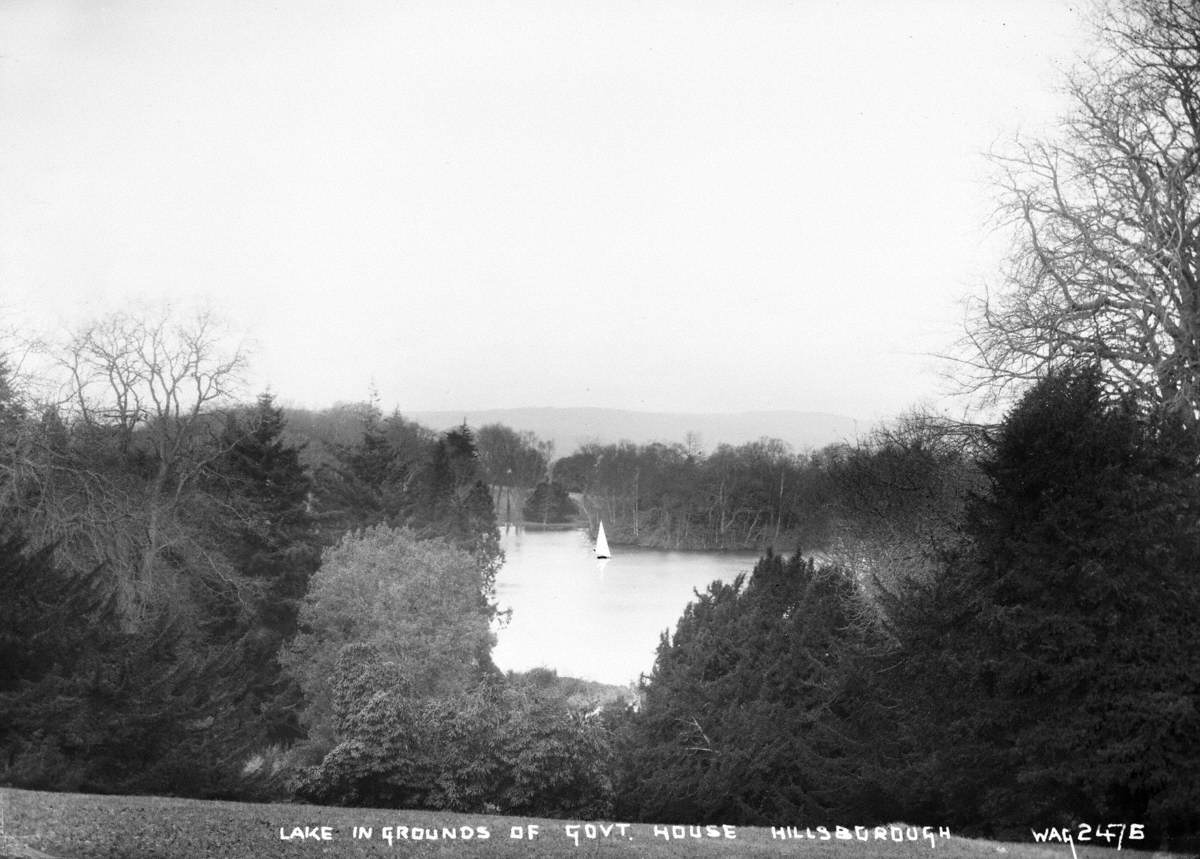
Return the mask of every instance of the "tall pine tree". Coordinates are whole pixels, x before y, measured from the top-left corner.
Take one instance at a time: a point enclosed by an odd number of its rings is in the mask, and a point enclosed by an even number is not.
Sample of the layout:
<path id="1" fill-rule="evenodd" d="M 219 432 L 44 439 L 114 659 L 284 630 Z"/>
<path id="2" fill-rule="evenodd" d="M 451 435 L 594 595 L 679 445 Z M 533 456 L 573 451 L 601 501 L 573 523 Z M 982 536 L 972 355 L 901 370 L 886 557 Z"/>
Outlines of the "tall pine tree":
<path id="1" fill-rule="evenodd" d="M 236 637 L 252 712 L 262 722 L 266 740 L 287 740 L 301 733 L 296 715 L 300 691 L 284 677 L 276 658 L 281 646 L 296 633 L 300 603 L 307 591 L 310 579 L 320 564 L 320 534 L 309 510 L 312 482 L 300 459 L 300 450 L 284 440 L 285 418 L 269 394 L 262 394 L 250 412 L 230 418 L 222 438 L 226 452 L 215 466 L 213 480 L 225 487 L 229 508 L 237 513 L 224 548 L 239 575 L 256 584 L 254 604 L 231 634 Z"/>
<path id="2" fill-rule="evenodd" d="M 482 478 L 482 470 L 471 429 L 465 424 L 443 434 L 432 449 L 427 463 L 417 476 L 410 494 L 407 523 L 428 536 L 441 537 L 472 556 L 484 577 L 484 599 L 490 599 L 495 579 L 503 560 L 492 496 Z"/>
<path id="3" fill-rule="evenodd" d="M 237 502 L 239 526 L 231 537 L 227 550 L 240 573 L 267 585 L 257 611 L 264 625 L 284 638 L 294 634 L 299 601 L 304 597 L 309 579 L 320 561 L 320 544 L 313 516 L 309 511 L 312 480 L 300 460 L 300 450 L 284 441 L 285 423 L 282 409 L 274 405 L 272 395 L 263 393 L 250 413 L 230 419 L 223 436 L 227 451 L 218 466 Z"/>
<path id="4" fill-rule="evenodd" d="M 942 581 L 929 584 L 900 625 L 907 659 L 899 677 L 920 678 L 936 702 L 909 706 L 910 732 L 940 738 L 941 748 L 925 748 L 925 785 L 940 781 L 955 788 L 947 809 L 952 823 L 1018 830 L 1041 821 L 1047 824 L 1099 819 L 1147 821 L 1165 830 L 1195 827 L 1200 800 L 1200 782 L 1180 775 L 1200 771 L 1200 651 L 1194 644 L 1195 617 L 1200 616 L 1200 492 L 1197 484 L 1195 439 L 1174 429 L 1147 424 L 1129 405 L 1104 401 L 1100 377 L 1095 371 L 1065 371 L 1050 376 L 1033 388 L 1005 420 L 983 465 L 991 490 L 971 503 L 967 522 L 972 549 L 946 566 Z"/>

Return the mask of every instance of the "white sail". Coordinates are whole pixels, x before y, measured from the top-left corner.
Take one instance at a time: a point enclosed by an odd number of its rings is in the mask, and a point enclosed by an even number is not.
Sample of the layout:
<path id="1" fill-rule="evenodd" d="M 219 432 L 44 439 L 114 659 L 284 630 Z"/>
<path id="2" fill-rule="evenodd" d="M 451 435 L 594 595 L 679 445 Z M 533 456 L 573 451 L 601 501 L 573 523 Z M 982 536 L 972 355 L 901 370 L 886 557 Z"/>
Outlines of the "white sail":
<path id="1" fill-rule="evenodd" d="M 611 554 L 605 534 L 603 523 L 600 521 L 595 547 L 595 554 L 598 559 L 603 559 L 610 558 Z"/>

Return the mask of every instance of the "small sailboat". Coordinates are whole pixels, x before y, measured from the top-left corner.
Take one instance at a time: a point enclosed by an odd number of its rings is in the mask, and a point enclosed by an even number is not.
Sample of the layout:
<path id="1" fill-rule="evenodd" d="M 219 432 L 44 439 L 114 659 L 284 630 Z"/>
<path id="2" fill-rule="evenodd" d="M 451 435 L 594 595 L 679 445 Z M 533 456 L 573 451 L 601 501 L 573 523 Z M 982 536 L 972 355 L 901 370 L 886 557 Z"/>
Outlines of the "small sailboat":
<path id="1" fill-rule="evenodd" d="M 595 555 L 597 559 L 606 559 L 611 558 L 611 554 L 606 537 L 602 520 L 599 525 L 595 546 Z"/>

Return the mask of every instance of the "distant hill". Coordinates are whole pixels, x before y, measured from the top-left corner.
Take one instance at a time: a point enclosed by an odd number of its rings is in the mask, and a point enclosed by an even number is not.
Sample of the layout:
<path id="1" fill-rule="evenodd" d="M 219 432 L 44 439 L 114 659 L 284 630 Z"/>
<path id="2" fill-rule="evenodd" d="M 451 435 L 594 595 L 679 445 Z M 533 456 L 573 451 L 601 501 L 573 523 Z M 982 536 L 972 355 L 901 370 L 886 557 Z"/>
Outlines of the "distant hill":
<path id="1" fill-rule="evenodd" d="M 764 437 L 780 438 L 798 451 L 817 449 L 836 442 L 852 442 L 871 427 L 865 423 L 843 415 L 816 412 L 768 411 L 733 413 L 662 413 L 596 408 L 513 408 L 469 411 L 403 412 L 403 416 L 439 432 L 465 422 L 474 428 L 493 423 L 501 423 L 519 431 L 529 430 L 541 438 L 554 442 L 556 456 L 570 455 L 583 442 L 613 443 L 625 440 L 640 444 L 658 441 L 667 443 L 684 442 L 688 432 L 698 434 L 701 448 L 709 453 L 722 443 L 738 445 Z"/>

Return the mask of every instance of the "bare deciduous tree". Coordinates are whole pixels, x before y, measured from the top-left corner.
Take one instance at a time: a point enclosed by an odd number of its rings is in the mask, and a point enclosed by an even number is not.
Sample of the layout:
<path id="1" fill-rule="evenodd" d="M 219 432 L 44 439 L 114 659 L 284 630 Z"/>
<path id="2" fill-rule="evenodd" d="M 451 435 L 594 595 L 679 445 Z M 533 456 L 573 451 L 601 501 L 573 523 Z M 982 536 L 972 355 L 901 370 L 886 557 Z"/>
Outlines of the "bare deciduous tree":
<path id="1" fill-rule="evenodd" d="M 849 572 L 869 594 L 881 587 L 891 593 L 905 587 L 907 579 L 926 581 L 944 564 L 946 555 L 962 544 L 964 516 L 969 496 L 986 489 L 986 482 L 976 463 L 985 448 L 986 426 L 960 423 L 932 413 L 918 410 L 902 415 L 894 425 L 880 428 L 855 448 L 846 448 L 834 453 L 828 467 L 838 488 L 835 502 L 838 524 L 825 556 Z"/>
<path id="2" fill-rule="evenodd" d="M 119 601 L 127 618 L 134 617 L 160 590 L 165 554 L 176 568 L 193 560 L 223 586 L 232 586 L 229 573 L 215 556 L 189 537 L 193 530 L 181 518 L 181 511 L 190 504 L 189 493 L 204 467 L 219 454 L 220 408 L 232 404 L 247 357 L 242 347 L 228 345 L 222 328 L 212 314 L 204 311 L 186 320 L 165 310 L 150 318 L 117 313 L 80 328 L 51 356 L 67 373 L 58 408 L 74 430 L 75 443 L 86 445 L 86 456 L 69 451 L 46 457 L 41 498 L 50 532 L 44 536 L 74 544 L 90 534 L 100 543 L 80 546 L 82 555 L 107 562 L 117 579 Z M 109 472 L 95 465 L 98 452 L 106 449 L 120 463 L 139 462 L 144 479 L 132 484 L 128 466 Z"/>
<path id="3" fill-rule="evenodd" d="M 1055 139 L 1019 140 L 1013 152 L 995 158 L 1002 171 L 1002 212 L 1018 229 L 1018 246 L 1000 289 L 974 305 L 968 321 L 968 342 L 980 384 L 999 386 L 1033 378 L 1063 360 L 1100 364 L 1113 382 L 1153 407 L 1195 425 L 1200 414 L 1200 64 L 1200 6 L 1175 0 L 1129 0 L 1102 12 L 1099 25 L 1104 54 L 1084 64 L 1067 82 L 1073 106 Z"/>

